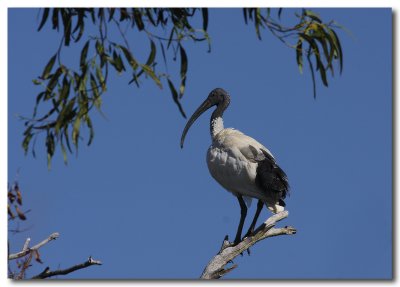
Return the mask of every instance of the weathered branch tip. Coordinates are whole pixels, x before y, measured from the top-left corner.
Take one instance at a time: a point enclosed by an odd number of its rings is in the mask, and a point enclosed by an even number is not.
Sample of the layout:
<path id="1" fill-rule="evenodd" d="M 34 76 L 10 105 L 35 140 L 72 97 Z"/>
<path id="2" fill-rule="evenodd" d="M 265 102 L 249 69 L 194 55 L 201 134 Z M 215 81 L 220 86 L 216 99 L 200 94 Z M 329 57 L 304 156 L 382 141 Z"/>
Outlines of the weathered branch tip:
<path id="1" fill-rule="evenodd" d="M 296 234 L 297 230 L 293 227 L 289 226 L 285 226 L 284 228 L 275 228 L 276 223 L 287 217 L 288 217 L 289 211 L 282 211 L 270 217 L 263 223 L 249 236 L 242 239 L 242 241 L 235 245 L 229 241 L 226 235 L 221 247 L 217 255 L 213 257 L 204 270 L 200 278 L 203 279 L 218 279 L 220 278 L 237 267 L 236 264 L 226 269 L 225 268 L 226 264 L 232 263 L 234 258 L 245 251 L 248 251 L 250 247 L 260 241 L 270 237 L 282 235 L 291 235 Z"/>

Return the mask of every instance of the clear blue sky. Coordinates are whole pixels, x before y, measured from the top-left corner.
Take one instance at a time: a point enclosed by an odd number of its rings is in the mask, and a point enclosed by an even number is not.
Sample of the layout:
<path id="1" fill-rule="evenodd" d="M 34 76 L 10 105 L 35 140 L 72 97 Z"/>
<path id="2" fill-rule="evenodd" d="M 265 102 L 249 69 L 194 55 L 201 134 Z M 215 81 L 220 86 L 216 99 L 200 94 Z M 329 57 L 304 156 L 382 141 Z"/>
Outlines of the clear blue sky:
<path id="1" fill-rule="evenodd" d="M 244 24 L 241 9 L 212 9 L 210 13 L 209 32 L 212 38 L 212 52 L 208 54 L 206 44 L 187 45 L 189 68 L 186 93 L 181 103 L 189 116 L 214 87 L 222 87 L 231 93 L 231 104 L 224 116 L 226 126 L 233 127 L 255 138 L 269 148 L 287 174 L 292 188 L 291 195 L 286 202 L 290 215 L 280 225 L 292 225 L 298 229 L 297 235 L 267 239 L 253 247 L 251 256 L 238 257 L 235 262 L 240 266 L 224 278 L 247 278 L 390 279 L 392 271 L 392 14 L 390 9 L 313 9 L 325 20 L 334 19 L 351 30 L 352 36 L 340 31 L 344 56 L 344 73 L 330 80 L 330 88 L 325 88 L 318 82 L 318 98 L 313 100 L 309 69 L 301 76 L 296 65 L 294 52 L 264 30 L 262 41 L 257 40 L 253 26 Z M 128 77 L 112 77 L 104 98 L 103 110 L 107 118 L 96 115 L 94 119 L 96 134 L 92 146 L 86 147 L 82 142 L 78 157 L 70 156 L 68 166 L 63 165 L 61 153 L 58 149 L 51 170 L 47 169 L 43 142 L 37 142 L 37 159 L 24 155 L 21 147 L 23 124 L 15 115 L 30 115 L 39 89 L 31 83 L 57 49 L 60 35 L 47 28 L 42 32 L 35 32 L 39 22 L 36 9 L 9 9 L 8 66 L 8 181 L 18 180 L 24 195 L 24 208 L 31 209 L 25 226 L 30 229 L 21 235 L 9 235 L 12 252 L 20 249 L 26 237 L 31 237 L 33 243 L 39 242 L 53 232 L 58 231 L 61 237 L 41 250 L 42 265 L 34 263 L 27 276 L 36 275 L 47 266 L 64 268 L 85 261 L 89 255 L 105 263 L 70 274 L 67 278 L 198 278 L 207 262 L 216 254 L 225 235 L 233 239 L 240 215 L 237 199 L 221 188 L 209 175 L 205 159 L 210 140 L 208 124 L 210 112 L 201 117 L 190 130 L 183 151 L 178 145 L 185 122 L 172 101 L 167 85 L 162 91 L 147 80 L 140 89 L 127 85 Z M 78 55 L 68 50 L 64 61 L 78 61 Z M 260 217 L 260 222 L 271 214 L 265 209 Z M 283 12 L 283 17 L 289 17 L 294 11 L 289 9 Z M 147 41 L 142 48 L 139 43 L 134 47 L 140 50 L 148 47 Z M 256 208 L 253 203 L 248 222 Z"/>

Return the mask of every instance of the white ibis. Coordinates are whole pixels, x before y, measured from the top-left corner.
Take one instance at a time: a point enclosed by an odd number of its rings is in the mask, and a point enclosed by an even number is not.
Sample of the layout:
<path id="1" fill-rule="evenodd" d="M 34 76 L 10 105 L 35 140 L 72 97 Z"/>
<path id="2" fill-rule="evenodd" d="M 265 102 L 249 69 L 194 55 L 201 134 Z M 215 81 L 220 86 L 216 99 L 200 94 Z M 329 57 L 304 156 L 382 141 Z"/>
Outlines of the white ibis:
<path id="1" fill-rule="evenodd" d="M 210 128 L 212 143 L 207 152 L 207 162 L 209 170 L 213 178 L 223 187 L 237 197 L 241 210 L 241 215 L 235 239 L 234 244 L 240 243 L 243 226 L 247 213 L 247 208 L 245 200 L 250 203 L 252 198 L 258 199 L 257 209 L 253 220 L 245 237 L 251 234 L 254 230 L 257 220 L 264 205 L 264 203 L 271 212 L 276 213 L 284 210 L 285 204 L 284 200 L 289 191 L 289 185 L 287 177 L 285 173 L 277 164 L 273 156 L 269 150 L 257 141 L 239 131 L 232 128 L 224 128 L 222 117 L 230 102 L 230 96 L 226 91 L 220 88 L 216 88 L 210 92 L 207 98 L 193 114 L 187 123 L 183 131 L 181 139 L 181 148 L 183 148 L 185 137 L 189 129 L 194 122 L 200 115 L 213 106 L 217 106 L 210 119 Z"/>

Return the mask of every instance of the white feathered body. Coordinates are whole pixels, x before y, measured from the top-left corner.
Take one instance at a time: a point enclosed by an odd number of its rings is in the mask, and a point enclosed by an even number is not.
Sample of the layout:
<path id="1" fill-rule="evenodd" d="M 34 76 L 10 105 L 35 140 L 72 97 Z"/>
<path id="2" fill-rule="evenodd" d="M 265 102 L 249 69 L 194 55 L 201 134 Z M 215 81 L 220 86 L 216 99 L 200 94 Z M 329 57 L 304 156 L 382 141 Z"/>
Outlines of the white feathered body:
<path id="1" fill-rule="evenodd" d="M 262 155 L 261 149 L 263 149 L 273 157 L 269 150 L 264 146 L 252 138 L 235 129 L 229 128 L 223 129 L 222 119 L 218 119 L 219 121 L 215 122 L 212 137 L 212 144 L 209 148 L 207 154 L 207 162 L 209 170 L 213 178 L 224 188 L 235 195 L 242 195 L 248 203 L 254 198 L 262 200 L 272 212 L 276 213 L 285 210 L 268 193 L 260 188 L 255 182 L 256 176 L 257 164 L 255 150 Z M 251 150 L 249 146 L 256 148 Z"/>

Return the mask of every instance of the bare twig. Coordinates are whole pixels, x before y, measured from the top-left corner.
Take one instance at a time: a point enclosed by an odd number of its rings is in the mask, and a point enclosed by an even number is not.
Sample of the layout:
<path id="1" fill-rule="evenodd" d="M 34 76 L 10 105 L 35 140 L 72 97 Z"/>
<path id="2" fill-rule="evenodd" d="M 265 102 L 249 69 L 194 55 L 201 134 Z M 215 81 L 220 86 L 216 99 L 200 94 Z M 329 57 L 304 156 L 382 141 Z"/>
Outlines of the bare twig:
<path id="1" fill-rule="evenodd" d="M 248 237 L 244 238 L 241 242 L 234 246 L 229 242 L 226 236 L 220 250 L 216 256 L 210 261 L 204 270 L 200 278 L 203 279 L 218 279 L 238 266 L 234 265 L 226 269 L 224 267 L 229 263 L 237 256 L 247 250 L 256 243 L 266 238 L 281 235 L 292 235 L 296 233 L 296 229 L 289 226 L 282 228 L 274 228 L 275 224 L 279 221 L 287 217 L 288 217 L 288 211 L 283 211 L 270 217 Z"/>
<path id="2" fill-rule="evenodd" d="M 22 251 L 25 251 L 29 248 L 29 244 L 31 239 L 29 238 L 27 238 L 24 244 Z"/>
<path id="3" fill-rule="evenodd" d="M 81 269 L 86 268 L 93 265 L 102 265 L 101 261 L 95 260 L 90 256 L 87 261 L 83 262 L 85 263 L 78 264 L 66 269 L 61 269 L 53 271 L 50 271 L 50 267 L 46 267 L 44 271 L 37 275 L 31 278 L 32 279 L 43 279 L 59 275 L 65 275 L 78 270 Z"/>
<path id="4" fill-rule="evenodd" d="M 12 260 L 23 257 L 28 254 L 39 249 L 40 248 L 44 245 L 53 240 L 54 240 L 59 237 L 59 233 L 56 232 L 52 234 L 47 238 L 41 242 L 34 246 L 30 248 L 23 249 L 23 250 L 17 253 L 11 254 L 9 254 L 8 259 L 8 260 Z"/>
<path id="5" fill-rule="evenodd" d="M 20 280 L 24 278 L 25 276 L 26 271 L 30 266 L 31 261 L 33 257 L 33 254 L 31 253 L 27 256 L 26 256 L 21 264 L 20 272 L 13 277 L 13 279 Z"/>

